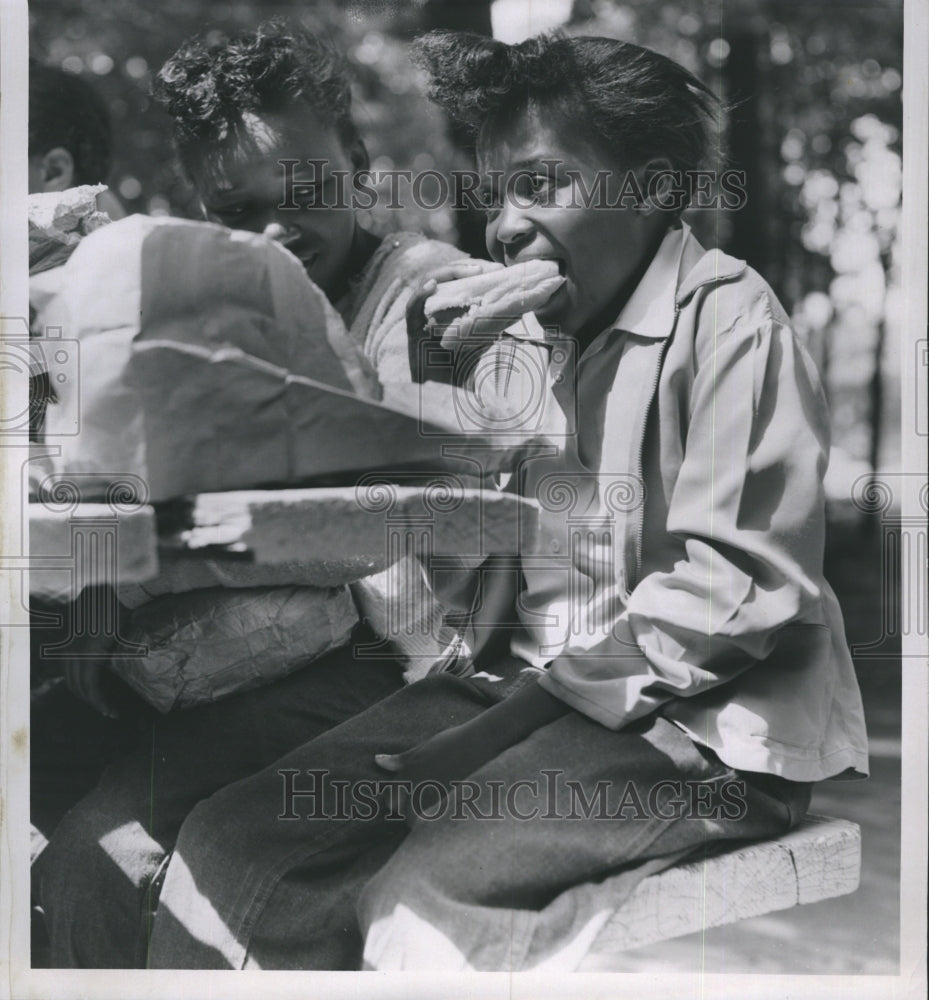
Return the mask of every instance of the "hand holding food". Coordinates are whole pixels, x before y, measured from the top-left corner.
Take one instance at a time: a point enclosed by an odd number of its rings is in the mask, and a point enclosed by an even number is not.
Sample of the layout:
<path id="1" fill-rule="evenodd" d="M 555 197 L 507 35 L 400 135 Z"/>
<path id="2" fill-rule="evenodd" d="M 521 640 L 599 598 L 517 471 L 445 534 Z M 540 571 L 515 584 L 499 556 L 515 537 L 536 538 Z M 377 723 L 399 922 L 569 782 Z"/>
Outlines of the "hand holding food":
<path id="1" fill-rule="evenodd" d="M 411 365 L 414 381 L 452 381 L 456 355 L 463 344 L 478 337 L 484 347 L 527 313 L 542 307 L 565 282 L 556 262 L 547 260 L 531 260 L 508 268 L 488 262 L 469 261 L 447 267 L 432 273 L 411 300 L 407 312 Z"/>

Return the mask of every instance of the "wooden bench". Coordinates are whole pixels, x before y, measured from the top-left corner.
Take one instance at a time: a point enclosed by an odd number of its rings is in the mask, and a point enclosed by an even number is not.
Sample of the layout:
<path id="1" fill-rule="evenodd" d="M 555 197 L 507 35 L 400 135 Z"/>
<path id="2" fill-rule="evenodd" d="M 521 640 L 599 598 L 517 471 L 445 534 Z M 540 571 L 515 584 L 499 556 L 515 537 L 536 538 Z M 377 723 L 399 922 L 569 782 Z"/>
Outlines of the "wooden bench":
<path id="1" fill-rule="evenodd" d="M 615 896 L 623 876 L 609 877 L 597 886 L 606 916 L 586 952 L 590 955 L 614 953 L 773 912 L 852 893 L 859 887 L 861 856 L 860 830 L 857 824 L 843 820 L 811 815 L 796 830 L 774 840 L 745 845 L 702 860 L 684 863 L 642 880 L 622 906 L 616 909 Z"/>
<path id="2" fill-rule="evenodd" d="M 203 560 L 214 561 L 213 574 L 236 562 L 275 569 L 275 582 L 327 586 L 365 579 L 374 625 L 385 616 L 383 588 L 376 575 L 404 552 L 390 541 L 427 536 L 433 554 L 484 554 L 515 551 L 520 533 L 534 528 L 535 506 L 516 497 L 467 489 L 429 499 L 421 486 L 393 486 L 383 493 L 374 483 L 362 498 L 353 488 L 239 492 L 192 497 L 177 523 L 159 525 L 153 507 L 97 504 L 30 504 L 31 593 L 49 600 L 69 601 L 92 577 L 82 565 L 94 550 L 99 564 L 93 572 L 113 574 L 121 584 L 143 583 L 170 574 L 183 574 Z M 595 894 L 595 917 L 572 946 L 574 959 L 608 954 L 856 891 L 860 872 L 860 836 L 857 824 L 812 815 L 796 830 L 776 840 L 741 846 L 699 861 L 684 863 L 642 880 L 627 899 L 621 874 L 577 890 Z"/>

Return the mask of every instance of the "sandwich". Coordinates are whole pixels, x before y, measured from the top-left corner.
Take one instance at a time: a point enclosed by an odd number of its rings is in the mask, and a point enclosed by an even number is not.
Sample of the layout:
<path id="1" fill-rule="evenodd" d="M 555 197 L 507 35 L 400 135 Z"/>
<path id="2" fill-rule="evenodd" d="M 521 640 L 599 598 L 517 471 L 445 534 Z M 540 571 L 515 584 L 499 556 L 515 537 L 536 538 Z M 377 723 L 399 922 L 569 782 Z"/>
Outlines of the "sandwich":
<path id="1" fill-rule="evenodd" d="M 471 326 L 471 321 L 484 317 L 507 318 L 516 323 L 524 314 L 541 308 L 562 285 L 566 279 L 560 274 L 558 263 L 552 260 L 535 259 L 507 267 L 499 266 L 478 274 L 439 284 L 435 293 L 425 301 L 425 316 L 440 326 L 448 326 L 466 319 Z"/>

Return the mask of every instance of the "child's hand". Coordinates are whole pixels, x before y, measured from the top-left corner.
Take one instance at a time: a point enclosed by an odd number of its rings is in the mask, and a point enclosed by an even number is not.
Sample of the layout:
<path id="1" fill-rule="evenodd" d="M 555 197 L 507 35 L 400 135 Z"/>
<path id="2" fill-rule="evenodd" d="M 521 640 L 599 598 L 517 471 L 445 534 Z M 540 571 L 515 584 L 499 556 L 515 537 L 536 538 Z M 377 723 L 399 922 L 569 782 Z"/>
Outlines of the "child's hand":
<path id="1" fill-rule="evenodd" d="M 375 755 L 375 763 L 381 768 L 413 784 L 416 807 L 431 812 L 441 795 L 434 786 L 415 792 L 416 783 L 430 781 L 443 786 L 447 794 L 452 782 L 467 778 L 512 745 L 524 739 L 535 730 L 555 720 L 569 711 L 568 705 L 548 693 L 535 683 L 530 683 L 469 721 L 436 734 L 417 746 L 401 753 Z M 412 819 L 407 802 L 404 811 L 408 822 Z"/>
<path id="2" fill-rule="evenodd" d="M 415 782 L 429 780 L 436 781 L 447 785 L 453 780 L 467 776 L 496 754 L 496 747 L 476 743 L 475 734 L 466 724 L 442 731 L 415 747 L 401 753 L 375 755 L 375 763 L 383 769 Z"/>
<path id="3" fill-rule="evenodd" d="M 436 359 L 430 364 L 427 360 L 427 345 L 434 337 L 434 326 L 427 317 L 425 309 L 427 299 L 434 294 L 439 284 L 501 268 L 502 265 L 488 261 L 474 260 L 464 260 L 437 269 L 427 274 L 417 291 L 410 298 L 406 311 L 409 357 L 413 382 L 436 381 L 450 382 L 452 373 L 452 354 L 441 354 L 437 340 L 430 350 L 436 352 Z"/>
<path id="4" fill-rule="evenodd" d="M 401 780 L 410 782 L 414 790 L 411 796 L 417 810 L 432 814 L 437 804 L 446 797 L 453 782 L 467 777 L 499 752 L 498 748 L 479 738 L 480 730 L 472 724 L 464 724 L 441 732 L 415 747 L 401 753 L 375 755 L 375 763 Z M 410 808 L 410 796 L 405 796 L 400 808 L 408 823 L 415 817 Z M 417 790 L 417 786 L 427 782 L 427 786 Z M 444 793 L 439 791 L 438 785 L 444 786 Z"/>

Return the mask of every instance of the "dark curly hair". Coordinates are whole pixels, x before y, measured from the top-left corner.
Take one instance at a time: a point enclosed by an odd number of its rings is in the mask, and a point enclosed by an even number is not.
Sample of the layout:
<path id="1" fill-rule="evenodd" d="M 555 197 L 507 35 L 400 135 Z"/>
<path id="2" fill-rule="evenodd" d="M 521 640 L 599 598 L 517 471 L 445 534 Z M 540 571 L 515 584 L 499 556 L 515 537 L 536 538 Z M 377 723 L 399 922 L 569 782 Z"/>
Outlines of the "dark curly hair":
<path id="1" fill-rule="evenodd" d="M 631 43 L 600 37 L 572 37 L 557 33 L 536 36 L 513 46 L 472 33 L 439 31 L 425 35 L 414 42 L 413 61 L 429 74 L 429 96 L 477 139 L 479 149 L 498 130 L 528 108 L 538 106 L 575 129 L 624 168 L 636 167 L 664 157 L 675 170 L 698 170 L 715 148 L 718 128 L 719 101 L 709 89 L 679 64 L 653 51 Z"/>
<path id="2" fill-rule="evenodd" d="M 29 60 L 29 94 L 28 153 L 30 157 L 43 155 L 57 147 L 62 147 L 70 153 L 74 162 L 74 185 L 105 183 L 111 168 L 112 133 L 108 109 L 103 99 L 87 82 L 74 74 Z"/>
<path id="3" fill-rule="evenodd" d="M 351 116 L 351 89 L 347 62 L 331 44 L 301 28 L 276 17 L 243 34 L 233 37 L 213 33 L 186 41 L 162 67 L 153 83 L 153 96 L 174 119 L 174 139 L 181 166 L 192 180 L 220 173 L 228 158 L 253 149 L 254 140 L 242 117 L 248 113 L 259 116 L 287 112 L 302 102 L 324 122 L 333 126 L 346 146 L 361 142 Z"/>

